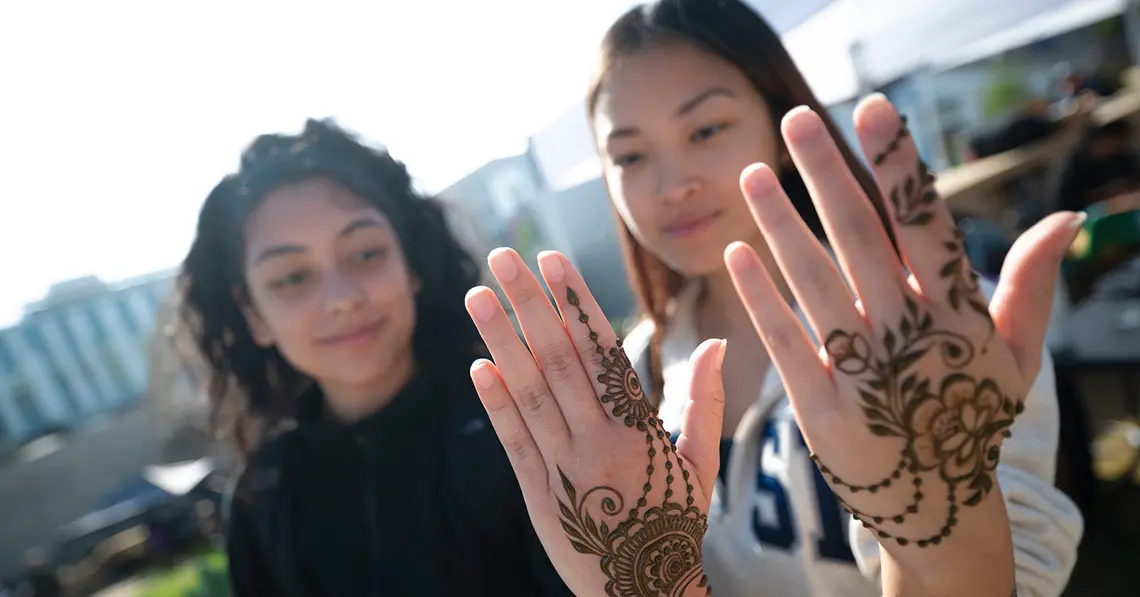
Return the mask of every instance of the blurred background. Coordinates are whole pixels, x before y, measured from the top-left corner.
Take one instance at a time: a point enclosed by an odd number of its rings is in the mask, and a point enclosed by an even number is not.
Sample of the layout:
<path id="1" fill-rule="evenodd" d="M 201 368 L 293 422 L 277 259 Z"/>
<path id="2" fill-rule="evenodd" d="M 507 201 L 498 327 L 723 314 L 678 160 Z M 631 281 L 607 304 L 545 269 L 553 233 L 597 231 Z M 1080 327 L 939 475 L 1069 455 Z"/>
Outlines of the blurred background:
<path id="1" fill-rule="evenodd" d="M 112 0 L 107 2 L 4 3 L 0 17 L 0 240 L 0 580 L 38 586 L 38 595 L 226 596 L 224 558 L 218 550 L 220 501 L 236 459 L 206 428 L 203 372 L 177 320 L 176 265 L 188 249 L 200 203 L 222 174 L 235 169 L 240 150 L 259 132 L 298 130 L 306 117 L 329 117 L 385 146 L 408 165 L 423 189 L 447 199 L 454 225 L 476 253 L 507 244 L 529 258 L 544 249 L 560 249 L 577 265 L 613 322 L 625 326 L 636 313 L 618 255 L 616 231 L 585 116 L 584 91 L 602 31 L 634 2 L 623 0 L 354 3 L 197 2 L 190 8 Z M 1088 528 L 1068 595 L 1140 595 L 1140 426 L 1140 167 L 1136 126 L 1140 121 L 1140 4 L 1131 0 L 749 0 L 777 29 L 817 95 L 848 130 L 856 99 L 872 91 L 884 92 L 909 119 L 914 137 L 965 233 L 973 263 L 985 275 L 996 276 L 1013 238 L 1040 218 L 1059 209 L 1087 209 L 1090 217 L 1066 260 L 1048 345 L 1054 357 L 1063 423 L 1057 483 L 1082 507 Z"/>

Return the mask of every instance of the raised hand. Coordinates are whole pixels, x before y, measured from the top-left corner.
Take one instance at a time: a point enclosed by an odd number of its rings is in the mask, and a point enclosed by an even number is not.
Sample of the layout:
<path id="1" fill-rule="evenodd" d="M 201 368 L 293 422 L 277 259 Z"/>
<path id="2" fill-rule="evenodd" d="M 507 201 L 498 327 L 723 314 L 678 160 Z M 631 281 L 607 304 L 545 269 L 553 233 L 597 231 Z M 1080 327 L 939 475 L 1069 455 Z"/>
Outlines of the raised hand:
<path id="1" fill-rule="evenodd" d="M 781 130 L 820 214 L 842 273 L 827 250 L 810 234 L 767 166 L 753 166 L 742 175 L 742 186 L 759 227 L 821 346 L 820 351 L 778 292 L 753 249 L 738 242 L 726 249 L 726 261 L 738 290 L 787 387 L 796 416 L 815 461 L 846 508 L 877 534 L 884 552 L 884 588 L 888 593 L 1008 595 L 1013 583 L 1012 544 L 1002 499 L 992 499 L 1000 447 L 1037 373 L 1058 263 L 1081 218 L 1074 214 L 1055 214 L 1021 237 L 1009 255 L 997 295 L 990 307 L 981 293 L 950 214 L 933 189 L 933 178 L 921 162 L 901 118 L 884 98 L 865 100 L 856 111 L 856 128 L 888 207 L 905 270 L 872 206 L 846 166 L 834 142 L 816 115 L 802 108 L 787 115 Z M 985 567 L 983 577 L 968 578 L 979 565 Z"/>
<path id="2" fill-rule="evenodd" d="M 720 373 L 724 341 L 708 340 L 694 352 L 693 408 L 687 409 L 677 448 L 672 444 L 613 331 L 582 280 L 563 255 L 551 252 L 539 256 L 540 269 L 561 314 L 555 312 L 538 282 L 513 250 L 499 248 L 489 256 L 490 268 L 511 302 L 527 342 L 524 346 L 492 290 L 480 286 L 467 295 L 467 307 L 496 363 L 481 361 L 472 366 L 472 378 L 516 473 L 536 531 L 560 575 L 577 595 L 643 596 L 654 595 L 705 595 L 709 590 L 701 562 L 701 545 L 707 526 L 707 511 L 719 464 L 718 444 L 723 406 Z"/>

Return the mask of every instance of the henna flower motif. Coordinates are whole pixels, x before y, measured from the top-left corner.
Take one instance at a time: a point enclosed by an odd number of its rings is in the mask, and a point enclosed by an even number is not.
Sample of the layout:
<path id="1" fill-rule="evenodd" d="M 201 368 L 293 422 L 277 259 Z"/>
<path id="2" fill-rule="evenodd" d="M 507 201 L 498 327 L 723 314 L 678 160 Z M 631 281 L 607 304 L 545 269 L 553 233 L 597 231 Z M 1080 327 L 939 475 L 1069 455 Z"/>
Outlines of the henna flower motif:
<path id="1" fill-rule="evenodd" d="M 637 374 L 628 357 L 620 347 L 610 349 L 607 356 L 603 356 L 602 361 L 604 372 L 598 376 L 597 380 L 605 386 L 605 392 L 601 399 L 601 403 L 613 405 L 611 411 L 614 416 L 623 418 L 626 425 L 631 426 L 638 421 L 642 421 L 653 414 L 653 405 L 647 400 Z"/>
<path id="2" fill-rule="evenodd" d="M 652 508 L 645 513 L 644 520 L 631 521 L 619 527 L 610 539 L 612 552 L 603 558 L 602 567 L 611 580 L 607 587 L 607 594 L 617 596 L 679 596 L 694 583 L 704 587 L 706 582 L 701 564 L 701 547 L 699 543 L 707 528 L 707 519 L 694 508 L 682 509 L 679 505 L 667 502 L 662 508 Z"/>
<path id="3" fill-rule="evenodd" d="M 986 468 L 985 458 L 996 461 L 996 453 L 991 453 L 990 444 L 1009 424 L 1009 420 L 999 420 L 1002 413 L 1003 397 L 997 386 L 989 380 L 978 383 L 965 375 L 952 375 L 944 380 L 940 395 L 929 395 L 913 404 L 910 415 L 910 427 L 912 434 L 910 448 L 917 464 L 924 470 L 932 470 L 940 467 L 946 481 L 960 481 L 976 475 Z"/>
<path id="4" fill-rule="evenodd" d="M 834 361 L 838 369 L 844 373 L 851 375 L 856 375 L 862 373 L 868 368 L 868 364 L 871 357 L 871 348 L 866 338 L 859 334 L 852 334 L 842 331 L 834 331 L 828 337 L 825 343 L 825 348 L 828 354 Z"/>

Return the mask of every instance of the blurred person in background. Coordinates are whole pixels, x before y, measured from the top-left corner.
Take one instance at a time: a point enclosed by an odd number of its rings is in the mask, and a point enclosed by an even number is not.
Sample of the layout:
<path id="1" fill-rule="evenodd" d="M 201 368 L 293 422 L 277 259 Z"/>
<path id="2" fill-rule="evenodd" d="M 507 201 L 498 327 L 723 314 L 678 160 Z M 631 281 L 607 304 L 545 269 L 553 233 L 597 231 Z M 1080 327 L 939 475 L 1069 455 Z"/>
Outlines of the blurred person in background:
<path id="1" fill-rule="evenodd" d="M 1060 130 L 1061 125 L 1050 112 L 1051 106 L 1047 99 L 1036 98 L 1027 102 L 1012 114 L 1008 120 L 999 126 L 996 130 L 976 135 L 970 142 L 970 159 L 980 159 L 1029 145 L 1048 138 Z"/>
<path id="2" fill-rule="evenodd" d="M 727 244 L 741 239 L 755 248 L 779 288 L 788 289 L 739 189 L 742 169 L 756 161 L 770 165 L 809 230 L 827 240 L 807 187 L 779 133 L 782 117 L 798 105 L 810 107 L 837 141 L 844 161 L 883 219 L 887 217 L 881 190 L 850 149 L 767 22 L 740 1 L 662 0 L 633 8 L 612 25 L 601 44 L 600 69 L 588 95 L 588 111 L 615 210 L 632 287 L 642 306 L 644 321 L 629 334 L 624 345 L 649 394 L 660 400 L 660 416 L 676 435 L 693 373 L 689 357 L 704 339 L 725 337 L 729 347 L 723 369 L 725 404 L 720 467 L 704 545 L 705 568 L 718 595 L 744 596 L 772 592 L 789 597 L 879 596 L 880 549 L 871 532 L 846 514 L 809 457 L 788 404 L 786 390 L 728 275 L 723 256 Z M 1050 358 L 1046 351 L 1034 386 L 1003 450 L 997 472 L 1012 525 L 1018 593 L 1023 597 L 1055 597 L 1063 591 L 1073 567 L 1083 527 L 1079 510 L 1054 484 L 1059 421 Z M 895 160 L 914 160 L 910 182 L 921 191 L 933 182 L 902 129 Z M 993 297 L 994 284 L 970 278 L 968 270 L 961 272 L 965 291 Z"/>
<path id="3" fill-rule="evenodd" d="M 331 122 L 309 120 L 300 135 L 262 134 L 243 152 L 239 171 L 225 177 L 210 193 L 201 209 L 196 237 L 181 270 L 186 287 L 184 316 L 211 370 L 210 396 L 217 423 L 231 430 L 246 465 L 227 498 L 226 547 L 235 597 L 377 595 L 569 595 L 533 533 L 516 480 L 470 384 L 467 367 L 486 351 L 463 307 L 464 293 L 478 282 L 479 268 L 450 233 L 439 202 L 416 192 L 406 167 L 383 150 L 370 148 Z"/>
<path id="4" fill-rule="evenodd" d="M 1133 127 L 1129 121 L 1123 119 L 1090 128 L 1069 158 L 1062 176 L 1056 203 L 1059 210 L 1082 211 L 1095 203 L 1140 190 L 1140 156 L 1133 147 Z"/>

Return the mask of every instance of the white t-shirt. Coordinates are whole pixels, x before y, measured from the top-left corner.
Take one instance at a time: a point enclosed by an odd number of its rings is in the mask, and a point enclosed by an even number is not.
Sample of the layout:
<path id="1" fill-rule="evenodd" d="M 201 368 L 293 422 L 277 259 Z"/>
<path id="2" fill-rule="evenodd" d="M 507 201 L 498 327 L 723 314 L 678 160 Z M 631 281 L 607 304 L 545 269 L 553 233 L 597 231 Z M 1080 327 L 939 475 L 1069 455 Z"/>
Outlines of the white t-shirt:
<path id="1" fill-rule="evenodd" d="M 704 563 L 716 595 L 723 597 L 870 597 L 879 596 L 879 545 L 871 533 L 844 511 L 810 459 L 778 373 L 771 367 L 756 402 L 745 412 L 732 437 L 727 459 L 722 462 L 709 513 L 709 526 L 704 545 Z M 1051 358 L 1046 350 L 1040 373 L 1026 400 L 1026 408 L 1012 427 L 1012 437 L 1004 441 L 997 473 L 1013 529 L 1018 593 L 1022 597 L 1058 597 L 1064 589 L 1075 562 L 1084 523 L 1077 507 L 1054 484 L 1059 431 L 1059 417 Z M 672 317 L 662 342 L 662 371 L 665 383 L 660 415 L 667 428 L 676 433 L 691 374 L 688 358 L 701 341 L 693 318 L 701 283 L 691 283 L 672 304 Z M 647 321 L 637 326 L 622 343 L 644 379 L 645 360 L 654 324 Z M 981 280 L 987 298 L 991 297 L 995 286 Z"/>

